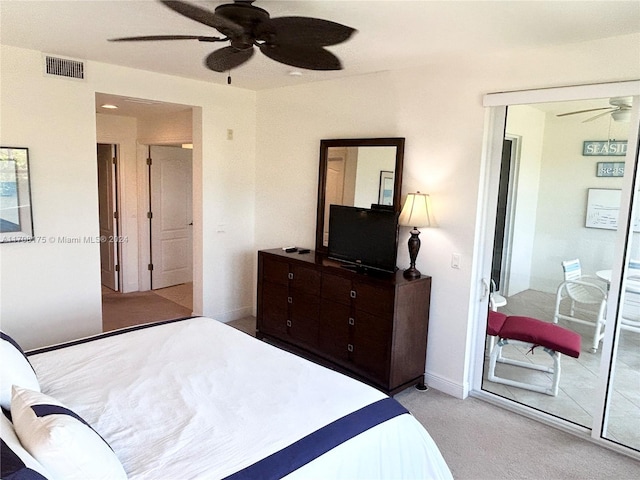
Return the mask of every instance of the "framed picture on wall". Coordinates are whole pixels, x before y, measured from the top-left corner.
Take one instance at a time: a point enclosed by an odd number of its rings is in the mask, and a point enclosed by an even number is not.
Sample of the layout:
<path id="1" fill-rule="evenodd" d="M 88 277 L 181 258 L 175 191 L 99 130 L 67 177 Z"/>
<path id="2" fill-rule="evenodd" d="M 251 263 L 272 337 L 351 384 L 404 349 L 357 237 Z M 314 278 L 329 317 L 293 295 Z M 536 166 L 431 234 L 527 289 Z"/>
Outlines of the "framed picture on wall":
<path id="1" fill-rule="evenodd" d="M 393 205 L 394 172 L 390 171 L 380 171 L 379 196 L 378 204 L 383 205 Z"/>
<path id="2" fill-rule="evenodd" d="M 0 148 L 0 243 L 33 241 L 33 229 L 30 186 L 28 149 L 19 147 L 4 147 Z"/>
<path id="3" fill-rule="evenodd" d="M 618 224 L 621 199 L 621 189 L 614 189 L 589 188 L 587 194 L 587 202 L 585 228 L 596 228 L 612 230 L 617 230 Z M 640 231 L 640 218 L 636 215 L 633 222 L 633 231 L 637 232 Z"/>

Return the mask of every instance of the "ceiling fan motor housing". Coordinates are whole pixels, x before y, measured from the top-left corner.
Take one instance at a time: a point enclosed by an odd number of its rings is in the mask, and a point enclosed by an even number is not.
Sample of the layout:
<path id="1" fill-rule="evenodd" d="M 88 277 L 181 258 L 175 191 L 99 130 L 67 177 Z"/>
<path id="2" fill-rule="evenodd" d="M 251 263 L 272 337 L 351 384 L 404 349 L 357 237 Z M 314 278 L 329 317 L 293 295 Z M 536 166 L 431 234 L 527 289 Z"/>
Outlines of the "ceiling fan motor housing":
<path id="1" fill-rule="evenodd" d="M 269 20 L 271 15 L 265 10 L 250 4 L 253 2 L 239 2 L 232 4 L 226 4 L 216 7 L 215 13 L 237 24 L 242 26 L 244 31 L 241 35 L 237 35 L 232 32 L 220 31 L 230 38 L 232 47 L 241 50 L 252 48 L 256 40 L 256 30 L 259 25 Z"/>

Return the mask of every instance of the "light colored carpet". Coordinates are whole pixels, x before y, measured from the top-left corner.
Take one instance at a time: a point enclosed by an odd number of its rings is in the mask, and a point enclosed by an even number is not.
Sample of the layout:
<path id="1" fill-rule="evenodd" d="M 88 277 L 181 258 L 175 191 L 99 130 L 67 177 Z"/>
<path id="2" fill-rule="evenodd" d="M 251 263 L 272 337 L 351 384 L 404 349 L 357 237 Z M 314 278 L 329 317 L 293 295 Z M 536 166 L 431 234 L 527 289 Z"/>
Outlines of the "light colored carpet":
<path id="1" fill-rule="evenodd" d="M 395 396 L 425 427 L 439 447 L 456 480 L 495 480 L 499 479 L 512 480 L 570 480 L 605 479 L 628 480 L 640 478 L 640 462 L 565 432 L 475 398 L 460 400 L 433 389 L 423 393 L 411 388 Z"/>
<path id="2" fill-rule="evenodd" d="M 193 310 L 193 283 L 189 283 L 181 284 L 165 288 L 153 290 L 154 293 L 184 307 Z"/>
<path id="3" fill-rule="evenodd" d="M 119 293 L 107 293 L 102 296 L 103 331 L 108 331 L 129 326 L 151 322 L 187 317 L 192 314 L 192 310 L 160 296 L 151 291 L 145 292 L 136 292 L 123 294 Z"/>

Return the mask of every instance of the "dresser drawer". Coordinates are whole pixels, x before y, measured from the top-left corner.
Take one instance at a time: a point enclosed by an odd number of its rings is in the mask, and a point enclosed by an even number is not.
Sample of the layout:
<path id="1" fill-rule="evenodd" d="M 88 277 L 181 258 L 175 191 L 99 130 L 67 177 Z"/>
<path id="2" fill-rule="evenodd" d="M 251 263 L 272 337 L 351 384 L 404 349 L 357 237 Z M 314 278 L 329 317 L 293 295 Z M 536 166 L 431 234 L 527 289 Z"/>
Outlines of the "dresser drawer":
<path id="1" fill-rule="evenodd" d="M 322 278 L 321 298 L 348 305 L 350 305 L 354 294 L 352 292 L 352 282 L 350 279 L 335 275 L 323 273 Z"/>
<path id="2" fill-rule="evenodd" d="M 356 309 L 371 313 L 379 316 L 390 317 L 394 314 L 394 289 L 377 285 L 358 282 L 354 282 L 353 289 L 355 293 L 353 303 Z"/>
<path id="3" fill-rule="evenodd" d="M 292 264 L 289 277 L 290 279 L 290 287 L 295 290 L 312 294 L 317 296 L 319 292 L 321 284 L 321 275 L 318 270 L 300 265 Z"/>
<path id="4" fill-rule="evenodd" d="M 268 282 L 283 285 L 288 285 L 290 280 L 289 277 L 289 263 L 277 260 L 267 255 L 262 257 L 262 280 Z"/>

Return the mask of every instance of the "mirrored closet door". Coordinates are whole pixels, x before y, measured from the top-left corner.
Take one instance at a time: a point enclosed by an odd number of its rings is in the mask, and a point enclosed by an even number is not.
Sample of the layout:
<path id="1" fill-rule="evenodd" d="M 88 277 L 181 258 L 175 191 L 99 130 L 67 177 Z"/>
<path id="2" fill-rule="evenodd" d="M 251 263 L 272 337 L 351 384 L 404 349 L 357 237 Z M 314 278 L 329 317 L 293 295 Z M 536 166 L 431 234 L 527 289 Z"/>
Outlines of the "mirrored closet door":
<path id="1" fill-rule="evenodd" d="M 495 118 L 505 121 L 500 160 L 496 145 L 491 177 L 495 192 L 490 194 L 492 213 L 486 241 L 493 244 L 485 262 L 491 294 L 490 308 L 510 316 L 523 316 L 562 327 L 549 335 L 549 341 L 565 342 L 556 392 L 553 371 L 555 359 L 553 350 L 502 339 L 495 333 L 486 336 L 481 387 L 483 391 L 593 432 L 592 436 L 640 451 L 640 281 L 640 209 L 633 208 L 638 201 L 637 166 L 637 95 L 613 95 L 579 100 L 510 104 Z M 573 356 L 571 341 L 577 336 L 580 342 L 579 351 Z M 544 329 L 533 324 L 534 334 L 545 336 Z"/>

